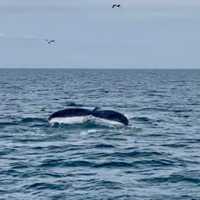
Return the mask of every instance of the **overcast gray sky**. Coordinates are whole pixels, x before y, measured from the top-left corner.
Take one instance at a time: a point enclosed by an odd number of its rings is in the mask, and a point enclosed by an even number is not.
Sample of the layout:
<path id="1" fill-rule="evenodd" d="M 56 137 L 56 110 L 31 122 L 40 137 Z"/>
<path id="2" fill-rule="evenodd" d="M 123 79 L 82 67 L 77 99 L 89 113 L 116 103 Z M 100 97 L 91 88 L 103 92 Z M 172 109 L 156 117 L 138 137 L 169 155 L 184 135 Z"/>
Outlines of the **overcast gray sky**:
<path id="1" fill-rule="evenodd" d="M 89 68 L 96 67 L 104 68 L 108 67 L 121 68 L 125 67 L 136 68 L 200 68 L 200 0 L 194 0 L 105 0 L 0 0 L 0 67 L 85 67 Z M 121 9 L 111 9 L 112 3 L 121 3 Z M 55 39 L 57 43 L 49 45 L 44 39 Z"/>

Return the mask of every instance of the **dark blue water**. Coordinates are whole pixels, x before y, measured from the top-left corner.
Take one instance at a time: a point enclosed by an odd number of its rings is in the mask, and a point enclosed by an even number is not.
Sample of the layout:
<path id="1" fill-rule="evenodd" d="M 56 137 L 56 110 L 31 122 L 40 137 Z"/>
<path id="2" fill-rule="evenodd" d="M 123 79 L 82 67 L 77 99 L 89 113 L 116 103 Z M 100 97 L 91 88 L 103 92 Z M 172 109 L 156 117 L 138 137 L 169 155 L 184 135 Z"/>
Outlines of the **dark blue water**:
<path id="1" fill-rule="evenodd" d="M 0 69 L 0 75 L 0 199 L 24 200 L 29 199 L 66 199 L 81 200 L 85 199 L 110 200 L 124 200 L 128 199 L 141 200 L 177 200 L 200 200 L 200 71 L 196 70 L 62 70 L 48 70 Z M 48 116 L 53 112 L 71 105 L 76 106 L 110 108 L 124 113 L 130 119 L 130 126 L 125 128 L 115 128 L 92 126 L 80 126 L 72 127 L 68 126 L 50 127 L 47 122 Z"/>

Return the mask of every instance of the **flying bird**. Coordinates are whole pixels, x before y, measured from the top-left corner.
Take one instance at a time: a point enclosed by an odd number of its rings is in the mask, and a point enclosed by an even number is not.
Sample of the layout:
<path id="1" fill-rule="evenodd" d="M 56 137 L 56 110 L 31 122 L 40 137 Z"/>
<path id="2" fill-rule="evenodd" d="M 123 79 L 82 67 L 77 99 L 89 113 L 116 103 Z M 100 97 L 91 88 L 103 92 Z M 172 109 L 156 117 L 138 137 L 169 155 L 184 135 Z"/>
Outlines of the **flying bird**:
<path id="1" fill-rule="evenodd" d="M 50 40 L 46 39 L 45 41 L 49 44 L 55 43 L 55 40 Z"/>
<path id="2" fill-rule="evenodd" d="M 113 4 L 112 7 L 113 8 L 117 7 L 118 8 L 122 5 L 119 4 Z"/>

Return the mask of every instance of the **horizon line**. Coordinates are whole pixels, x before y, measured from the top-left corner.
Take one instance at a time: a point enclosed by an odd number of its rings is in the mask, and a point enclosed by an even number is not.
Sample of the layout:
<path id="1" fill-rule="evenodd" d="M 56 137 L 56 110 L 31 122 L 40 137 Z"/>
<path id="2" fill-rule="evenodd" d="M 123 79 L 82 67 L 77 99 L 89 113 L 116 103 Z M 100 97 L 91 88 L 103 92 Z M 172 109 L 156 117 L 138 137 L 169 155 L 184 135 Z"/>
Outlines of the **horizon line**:
<path id="1" fill-rule="evenodd" d="M 188 68 L 180 67 L 173 68 L 167 67 L 160 68 L 150 67 L 134 67 L 136 68 L 128 67 L 121 68 L 113 67 L 94 67 L 96 68 L 88 67 L 0 67 L 0 71 L 2 69 L 23 69 L 27 70 L 32 69 L 45 69 L 54 70 L 58 69 L 75 70 L 200 70 L 200 68 L 194 67 L 186 67 Z"/>

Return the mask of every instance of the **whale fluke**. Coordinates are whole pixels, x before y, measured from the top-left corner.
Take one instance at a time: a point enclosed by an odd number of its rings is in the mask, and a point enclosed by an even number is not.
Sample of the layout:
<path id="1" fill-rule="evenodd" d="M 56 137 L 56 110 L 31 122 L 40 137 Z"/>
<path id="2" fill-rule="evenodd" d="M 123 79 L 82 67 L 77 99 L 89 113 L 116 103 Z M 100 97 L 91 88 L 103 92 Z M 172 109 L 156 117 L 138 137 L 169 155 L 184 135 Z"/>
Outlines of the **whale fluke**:
<path id="1" fill-rule="evenodd" d="M 81 108 L 69 108 L 62 110 L 56 112 L 49 116 L 48 121 L 51 123 L 60 123 L 69 124 L 78 123 L 78 124 L 90 121 L 91 122 L 97 122 L 106 124 L 121 125 L 128 125 L 129 122 L 127 118 L 122 114 L 116 111 L 110 110 L 102 110 L 98 107 L 96 107 L 92 110 Z"/>
<path id="2" fill-rule="evenodd" d="M 98 118 L 100 118 L 108 120 L 115 121 L 121 123 L 125 125 L 129 125 L 127 124 L 129 123 L 127 118 L 122 114 L 118 112 L 111 110 L 96 110 L 96 111 L 94 110 L 92 114 L 94 116 Z"/>
<path id="3" fill-rule="evenodd" d="M 81 108 L 71 108 L 62 110 L 56 112 L 51 115 L 50 116 L 48 119 L 49 121 L 54 118 L 58 118 L 73 117 L 86 116 L 91 114 L 91 111 L 87 109 Z"/>

